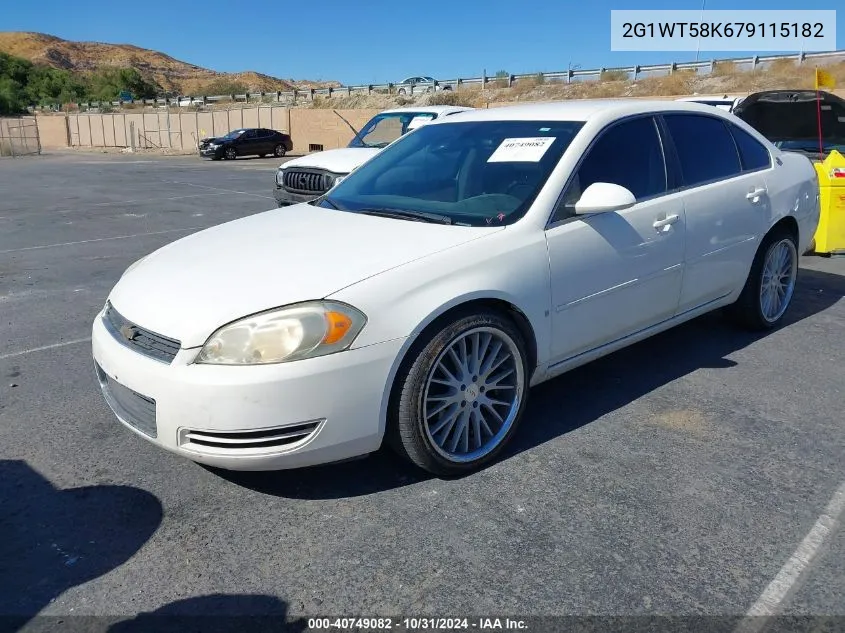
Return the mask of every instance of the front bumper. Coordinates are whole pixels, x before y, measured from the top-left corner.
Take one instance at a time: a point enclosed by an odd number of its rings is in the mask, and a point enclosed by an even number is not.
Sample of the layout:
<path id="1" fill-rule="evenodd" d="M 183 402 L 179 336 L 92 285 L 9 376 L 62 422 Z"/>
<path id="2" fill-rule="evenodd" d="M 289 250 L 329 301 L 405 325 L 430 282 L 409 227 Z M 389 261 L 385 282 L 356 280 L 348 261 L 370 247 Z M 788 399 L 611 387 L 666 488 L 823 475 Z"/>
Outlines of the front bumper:
<path id="1" fill-rule="evenodd" d="M 209 158 L 216 157 L 222 157 L 223 153 L 222 147 L 219 147 L 215 149 L 208 148 L 204 148 L 199 151 L 200 156 Z"/>
<path id="2" fill-rule="evenodd" d="M 380 448 L 384 429 L 384 410 L 391 371 L 403 345 L 402 339 L 306 360 L 263 366 L 219 366 L 191 364 L 199 349 L 181 349 L 170 365 L 147 357 L 119 343 L 105 327 L 100 314 L 92 327 L 92 350 L 97 376 L 107 402 L 122 424 L 145 439 L 193 461 L 230 470 L 278 470 L 331 462 L 368 454 Z M 147 416 L 145 425 L 137 422 Z"/>
<path id="3" fill-rule="evenodd" d="M 309 194 L 299 194 L 290 192 L 281 187 L 276 186 L 274 190 L 274 198 L 276 199 L 278 206 L 282 207 L 311 201 L 322 195 L 321 193 Z"/>

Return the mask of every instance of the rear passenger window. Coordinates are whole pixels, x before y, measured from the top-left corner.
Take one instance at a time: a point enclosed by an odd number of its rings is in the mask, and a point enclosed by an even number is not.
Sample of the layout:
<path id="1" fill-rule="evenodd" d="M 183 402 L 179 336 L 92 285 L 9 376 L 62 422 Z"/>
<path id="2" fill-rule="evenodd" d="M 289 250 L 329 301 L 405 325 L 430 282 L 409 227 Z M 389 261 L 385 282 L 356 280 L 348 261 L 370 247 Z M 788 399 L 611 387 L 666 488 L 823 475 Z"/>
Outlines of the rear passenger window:
<path id="1" fill-rule="evenodd" d="M 768 168 L 771 164 L 771 160 L 769 152 L 764 146 L 749 134 L 737 126 L 729 124 L 729 128 L 738 148 L 742 164 L 743 171 L 750 171 Z"/>
<path id="2" fill-rule="evenodd" d="M 736 146 L 726 124 L 719 118 L 690 114 L 666 114 L 664 119 L 674 142 L 679 160 L 684 186 L 694 186 L 738 175 L 742 170 Z"/>
<path id="3" fill-rule="evenodd" d="M 602 182 L 620 185 L 632 192 L 638 201 L 667 192 L 667 175 L 662 146 L 654 120 L 650 117 L 642 117 L 620 123 L 603 132 L 588 152 L 569 184 L 564 199 L 564 209 L 556 215 L 556 220 L 574 215 L 573 207 L 587 187 L 597 182 Z"/>

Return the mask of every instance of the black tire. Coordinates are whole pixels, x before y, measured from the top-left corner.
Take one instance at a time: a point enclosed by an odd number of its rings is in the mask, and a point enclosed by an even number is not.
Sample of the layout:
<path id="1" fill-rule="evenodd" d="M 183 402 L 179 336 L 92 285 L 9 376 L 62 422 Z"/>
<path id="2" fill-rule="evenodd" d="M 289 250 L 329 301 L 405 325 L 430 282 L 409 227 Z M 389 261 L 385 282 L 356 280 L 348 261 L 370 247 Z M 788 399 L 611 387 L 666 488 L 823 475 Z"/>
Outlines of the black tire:
<path id="1" fill-rule="evenodd" d="M 465 312 L 456 315 L 440 327 L 433 328 L 417 342 L 407 355 L 395 379 L 389 409 L 386 434 L 387 444 L 401 456 L 417 466 L 437 476 L 452 476 L 466 474 L 477 470 L 496 458 L 515 433 L 524 412 L 528 397 L 529 366 L 524 337 L 512 320 L 496 311 L 486 310 L 478 312 Z M 444 355 L 451 344 L 477 328 L 485 328 L 509 338 L 518 354 L 513 356 L 516 377 L 521 375 L 521 389 L 515 415 L 509 415 L 510 425 L 485 455 L 471 461 L 454 461 L 443 456 L 435 446 L 424 420 L 423 404 L 429 377 L 433 373 L 436 362 Z"/>
<path id="2" fill-rule="evenodd" d="M 274 156 L 278 158 L 283 157 L 284 157 L 286 153 L 286 149 L 284 145 L 283 144 L 279 144 L 275 146 L 274 151 Z"/>
<path id="3" fill-rule="evenodd" d="M 224 150 L 225 159 L 230 160 L 235 160 L 237 157 L 237 150 L 233 147 L 229 147 Z"/>
<path id="4" fill-rule="evenodd" d="M 400 95 L 404 95 L 406 94 L 406 90 L 404 88 L 400 88 L 398 91 L 399 96 Z"/>
<path id="5" fill-rule="evenodd" d="M 797 277 L 798 265 L 797 241 L 794 233 L 784 228 L 777 228 L 769 233 L 763 240 L 756 254 L 744 287 L 737 301 L 725 310 L 728 315 L 736 324 L 753 331 L 765 331 L 777 327 L 783 320 L 792 302 Z M 793 259 L 791 288 L 788 292 L 786 307 L 774 318 L 769 318 L 764 314 L 761 295 L 764 278 L 764 265 L 770 253 L 782 244 L 786 244 L 791 253 Z"/>

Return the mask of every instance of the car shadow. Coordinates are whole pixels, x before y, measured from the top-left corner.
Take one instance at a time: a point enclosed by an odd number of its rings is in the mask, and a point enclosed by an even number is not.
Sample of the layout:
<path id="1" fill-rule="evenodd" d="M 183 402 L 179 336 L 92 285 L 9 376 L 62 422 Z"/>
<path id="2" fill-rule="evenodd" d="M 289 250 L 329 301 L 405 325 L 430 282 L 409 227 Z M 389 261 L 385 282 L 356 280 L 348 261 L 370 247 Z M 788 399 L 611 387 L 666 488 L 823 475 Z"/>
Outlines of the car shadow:
<path id="1" fill-rule="evenodd" d="M 154 611 L 140 614 L 130 619 L 120 621 L 108 627 L 107 633 L 184 633 L 191 632 L 214 633 L 255 633 L 269 631 L 281 631 L 299 633 L 307 629 L 307 621 L 303 619 L 287 619 L 288 605 L 276 596 L 244 594 L 214 594 L 180 600 L 166 605 Z"/>
<path id="2" fill-rule="evenodd" d="M 702 368 L 731 368 L 737 363 L 727 357 L 767 335 L 749 332 L 737 327 L 716 311 L 570 371 L 533 389 L 519 430 L 498 461 L 504 460 L 586 425 L 669 383 Z M 296 499 L 330 499 L 360 496 L 413 484 L 433 478 L 383 449 L 371 456 L 351 462 L 286 471 L 250 473 L 208 469 L 230 482 L 265 494 Z M 845 296 L 845 276 L 801 268 L 793 301 L 781 327 L 788 327 L 829 308 Z"/>
<path id="3" fill-rule="evenodd" d="M 0 585 L 0 618 L 4 630 L 15 631 L 24 626 L 47 605 L 65 591 L 103 575 L 119 567 L 137 552 L 157 530 L 163 515 L 161 503 L 152 494 L 134 487 L 114 485 L 100 485 L 60 490 L 21 460 L 1 460 L 0 465 Z"/>

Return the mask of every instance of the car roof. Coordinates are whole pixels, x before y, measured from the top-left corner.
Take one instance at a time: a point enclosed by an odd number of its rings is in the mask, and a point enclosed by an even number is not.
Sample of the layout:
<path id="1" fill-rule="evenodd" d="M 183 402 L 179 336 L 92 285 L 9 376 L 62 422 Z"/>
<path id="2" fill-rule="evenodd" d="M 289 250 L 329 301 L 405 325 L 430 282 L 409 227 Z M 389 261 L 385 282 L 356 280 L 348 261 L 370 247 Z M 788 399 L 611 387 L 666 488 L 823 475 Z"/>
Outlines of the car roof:
<path id="1" fill-rule="evenodd" d="M 534 120 L 587 122 L 593 120 L 604 122 L 631 115 L 662 112 L 693 112 L 721 116 L 727 113 L 711 106 L 695 102 L 684 102 L 671 100 L 621 99 L 595 99 L 593 100 L 572 100 L 498 107 L 483 109 L 470 109 L 445 119 L 436 119 L 433 124 L 474 121 Z"/>
<path id="2" fill-rule="evenodd" d="M 433 113 L 439 115 L 461 112 L 472 110 L 473 108 L 458 106 L 440 106 L 435 105 L 431 106 L 426 106 L 404 107 L 385 110 L 379 114 L 392 113 L 412 112 L 425 113 Z"/>

